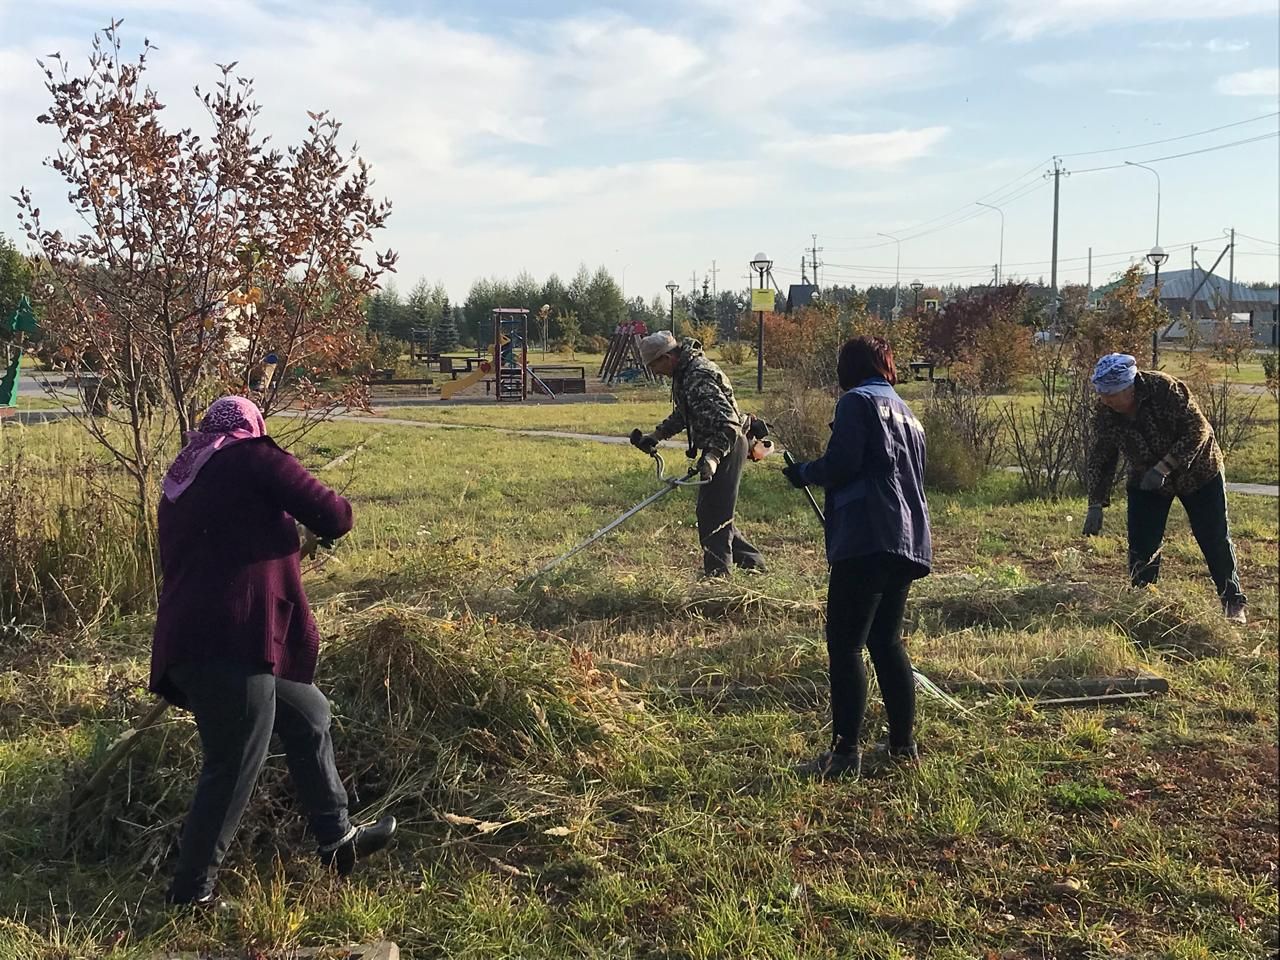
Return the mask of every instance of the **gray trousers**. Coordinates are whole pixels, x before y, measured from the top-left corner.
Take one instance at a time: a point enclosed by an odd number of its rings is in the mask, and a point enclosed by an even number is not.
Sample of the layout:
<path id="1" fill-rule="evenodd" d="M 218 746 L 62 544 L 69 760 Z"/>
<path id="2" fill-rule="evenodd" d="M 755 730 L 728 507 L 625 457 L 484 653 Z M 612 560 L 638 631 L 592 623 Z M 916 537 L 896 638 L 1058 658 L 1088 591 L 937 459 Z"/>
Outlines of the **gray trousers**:
<path id="1" fill-rule="evenodd" d="M 721 462 L 711 482 L 698 488 L 696 511 L 700 542 L 702 549 L 704 574 L 710 576 L 727 575 L 733 563 L 746 569 L 762 569 L 764 565 L 763 557 L 742 535 L 734 521 L 735 511 L 742 471 L 747 460 L 747 439 L 739 433 L 732 448 Z"/>
<path id="2" fill-rule="evenodd" d="M 317 843 L 322 847 L 336 843 L 348 834 L 347 795 L 337 772 L 330 735 L 330 712 L 327 699 L 314 685 L 277 678 L 260 666 L 217 660 L 174 666 L 167 675 L 187 698 L 195 717 L 203 752 L 203 767 L 181 836 L 178 865 L 169 895 L 176 900 L 196 899 L 212 892 L 216 874 L 236 833 L 266 757 L 273 732 L 281 738 L 291 776 Z"/>

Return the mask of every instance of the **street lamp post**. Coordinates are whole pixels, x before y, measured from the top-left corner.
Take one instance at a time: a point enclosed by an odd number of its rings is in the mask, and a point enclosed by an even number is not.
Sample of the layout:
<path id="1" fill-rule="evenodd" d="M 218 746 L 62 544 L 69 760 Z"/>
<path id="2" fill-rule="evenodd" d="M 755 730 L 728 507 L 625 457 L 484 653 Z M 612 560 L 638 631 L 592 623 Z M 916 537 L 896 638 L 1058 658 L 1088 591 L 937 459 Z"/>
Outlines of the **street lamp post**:
<path id="1" fill-rule="evenodd" d="M 1153 287 L 1152 295 L 1157 308 L 1157 316 L 1160 302 L 1159 293 L 1159 270 L 1161 265 L 1167 261 L 1169 255 L 1157 244 L 1145 257 L 1154 268 Z M 1152 364 L 1153 368 L 1158 364 L 1159 324 L 1158 323 L 1152 333 Z"/>
<path id="2" fill-rule="evenodd" d="M 1153 297 L 1158 308 L 1159 304 L 1158 281 L 1160 266 L 1168 260 L 1168 255 L 1160 246 L 1159 241 L 1161 210 L 1161 179 L 1157 170 L 1150 166 L 1126 160 L 1124 164 L 1146 170 L 1155 176 L 1157 184 L 1155 240 L 1155 244 L 1151 250 L 1146 256 L 1147 261 L 1154 267 L 1153 288 Z M 1152 332 L 1152 366 L 1156 367 L 1158 360 L 1158 349 L 1159 331 L 1158 327 Z"/>
<path id="3" fill-rule="evenodd" d="M 996 285 L 1000 286 L 1003 275 L 1003 249 L 1005 218 L 1003 210 L 999 207 L 981 202 L 976 202 L 976 205 L 989 209 L 994 210 L 1000 214 L 1000 231 L 999 254 L 996 277 Z"/>
<path id="4" fill-rule="evenodd" d="M 895 294 L 892 317 L 895 321 L 900 314 L 900 261 L 901 239 L 885 233 L 879 233 L 876 235 L 885 237 L 894 241 L 897 246 L 896 251 L 895 280 L 894 294 Z"/>
<path id="5" fill-rule="evenodd" d="M 913 318 L 918 320 L 919 297 L 924 285 L 918 278 L 911 282 L 910 286 L 914 293 Z"/>
<path id="6" fill-rule="evenodd" d="M 757 392 L 763 392 L 764 354 L 764 340 L 763 311 L 757 311 L 758 326 L 757 339 Z M 765 289 L 765 277 L 767 272 L 771 270 L 772 262 L 764 252 L 758 252 L 750 263 L 750 267 L 759 274 L 759 289 Z"/>
<path id="7" fill-rule="evenodd" d="M 673 335 L 676 335 L 676 329 L 674 309 L 674 297 L 680 286 L 673 281 L 669 281 L 665 288 L 670 293 L 670 321 Z"/>
<path id="8" fill-rule="evenodd" d="M 1156 223 L 1155 240 L 1155 247 L 1152 252 L 1159 248 L 1160 219 L 1161 209 L 1161 180 L 1158 171 L 1154 168 L 1143 164 L 1130 161 L 1125 161 L 1126 165 L 1137 167 L 1149 171 L 1156 177 L 1157 187 Z"/>

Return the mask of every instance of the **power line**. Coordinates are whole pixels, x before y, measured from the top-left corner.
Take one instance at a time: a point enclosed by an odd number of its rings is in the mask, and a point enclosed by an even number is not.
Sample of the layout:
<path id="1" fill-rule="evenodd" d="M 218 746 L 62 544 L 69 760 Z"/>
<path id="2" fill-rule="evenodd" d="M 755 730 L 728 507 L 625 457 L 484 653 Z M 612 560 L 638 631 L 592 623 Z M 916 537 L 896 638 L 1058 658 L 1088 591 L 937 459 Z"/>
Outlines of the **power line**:
<path id="1" fill-rule="evenodd" d="M 1280 115 L 1280 110 L 1272 113 L 1230 123 L 1200 131 L 1179 136 L 1120 147 L 1063 154 L 1058 154 L 1062 158 L 1088 156 L 1119 152 L 1194 138 L 1234 127 L 1253 123 L 1272 118 Z"/>
<path id="2" fill-rule="evenodd" d="M 1280 246 L 1280 242 L 1254 237 L 1237 231 L 1237 236 L 1245 238 L 1257 242 L 1274 246 Z"/>
<path id="3" fill-rule="evenodd" d="M 1280 131 L 1275 131 L 1267 134 L 1217 145 L 1188 152 L 1143 160 L 1141 163 L 1153 163 L 1202 154 L 1274 138 L 1280 136 Z M 1127 164 L 1123 163 L 1071 171 L 1074 174 L 1078 174 L 1124 168 Z"/>

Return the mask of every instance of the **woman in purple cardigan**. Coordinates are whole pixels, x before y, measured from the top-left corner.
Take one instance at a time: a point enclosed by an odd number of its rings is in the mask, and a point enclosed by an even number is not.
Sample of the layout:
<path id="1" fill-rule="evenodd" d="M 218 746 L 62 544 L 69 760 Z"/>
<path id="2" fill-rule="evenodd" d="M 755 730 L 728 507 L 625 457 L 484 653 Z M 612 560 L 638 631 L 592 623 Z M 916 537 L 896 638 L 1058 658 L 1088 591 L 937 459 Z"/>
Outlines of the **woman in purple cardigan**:
<path id="1" fill-rule="evenodd" d="M 167 899 L 174 904 L 213 906 L 215 875 L 234 836 L 266 756 L 272 732 L 281 737 L 291 775 L 319 847 L 321 861 L 345 876 L 360 858 L 386 846 L 397 825 L 393 816 L 358 828 L 348 821 L 346 794 L 334 763 L 328 702 L 313 684 L 319 637 L 301 582 L 297 521 L 324 540 L 340 537 L 352 529 L 352 507 L 267 437 L 262 412 L 246 398 L 225 396 L 212 405 L 167 473 L 158 514 L 160 557 L 163 579 L 153 643 L 150 688 L 165 699 L 194 713 L 203 751 L 203 767 L 181 837 L 178 867 Z"/>

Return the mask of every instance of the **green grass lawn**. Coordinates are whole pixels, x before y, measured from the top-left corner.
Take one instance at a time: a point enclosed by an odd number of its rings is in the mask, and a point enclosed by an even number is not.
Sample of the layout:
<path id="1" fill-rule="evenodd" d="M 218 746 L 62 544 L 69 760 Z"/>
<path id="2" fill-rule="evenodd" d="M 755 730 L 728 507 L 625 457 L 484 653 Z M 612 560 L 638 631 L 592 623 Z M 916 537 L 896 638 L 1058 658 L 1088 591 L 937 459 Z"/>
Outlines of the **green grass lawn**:
<path id="1" fill-rule="evenodd" d="M 766 577 L 700 584 L 691 490 L 674 493 L 528 590 L 517 581 L 655 489 L 651 465 L 633 449 L 569 441 L 345 422 L 318 428 L 295 451 L 313 468 L 363 444 L 354 457 L 320 475 L 354 500 L 358 526 L 307 580 L 326 643 L 318 683 L 334 698 L 336 752 L 358 811 L 393 808 L 405 822 L 396 848 L 341 884 L 314 867 L 281 762 L 271 760 L 223 876 L 241 912 L 208 920 L 165 913 L 160 903 L 172 843 L 198 767 L 191 724 L 178 712 L 145 742 L 85 813 L 69 819 L 66 800 L 128 718 L 142 712 L 150 616 L 84 613 L 61 630 L 8 638 L 0 665 L 0 958 L 150 958 L 158 949 L 273 948 L 394 938 L 410 957 L 837 958 L 1262 958 L 1276 947 L 1277 525 L 1274 499 L 1231 496 L 1232 523 L 1253 622 L 1243 630 L 1223 624 L 1183 514 L 1172 512 L 1162 586 L 1143 595 L 1126 589 L 1122 508 L 1108 511 L 1103 537 L 1079 538 L 1084 501 L 1021 501 L 1015 477 L 992 475 L 971 493 L 930 496 L 938 565 L 915 589 L 908 612 L 908 644 L 917 667 L 939 682 L 1163 674 L 1172 692 L 1147 702 L 1059 710 L 993 693 L 961 693 L 969 714 L 920 700 L 920 768 L 815 786 L 788 771 L 827 742 L 822 615 L 826 568 L 816 521 L 772 460 L 747 468 L 737 520 L 772 565 Z M 648 422 L 662 401 L 522 410 L 521 415 L 575 417 L 547 425 L 613 434 Z M 22 448 L 52 474 L 90 453 L 70 424 L 26 430 Z M 873 691 L 869 736 L 881 736 L 884 716 Z"/>

